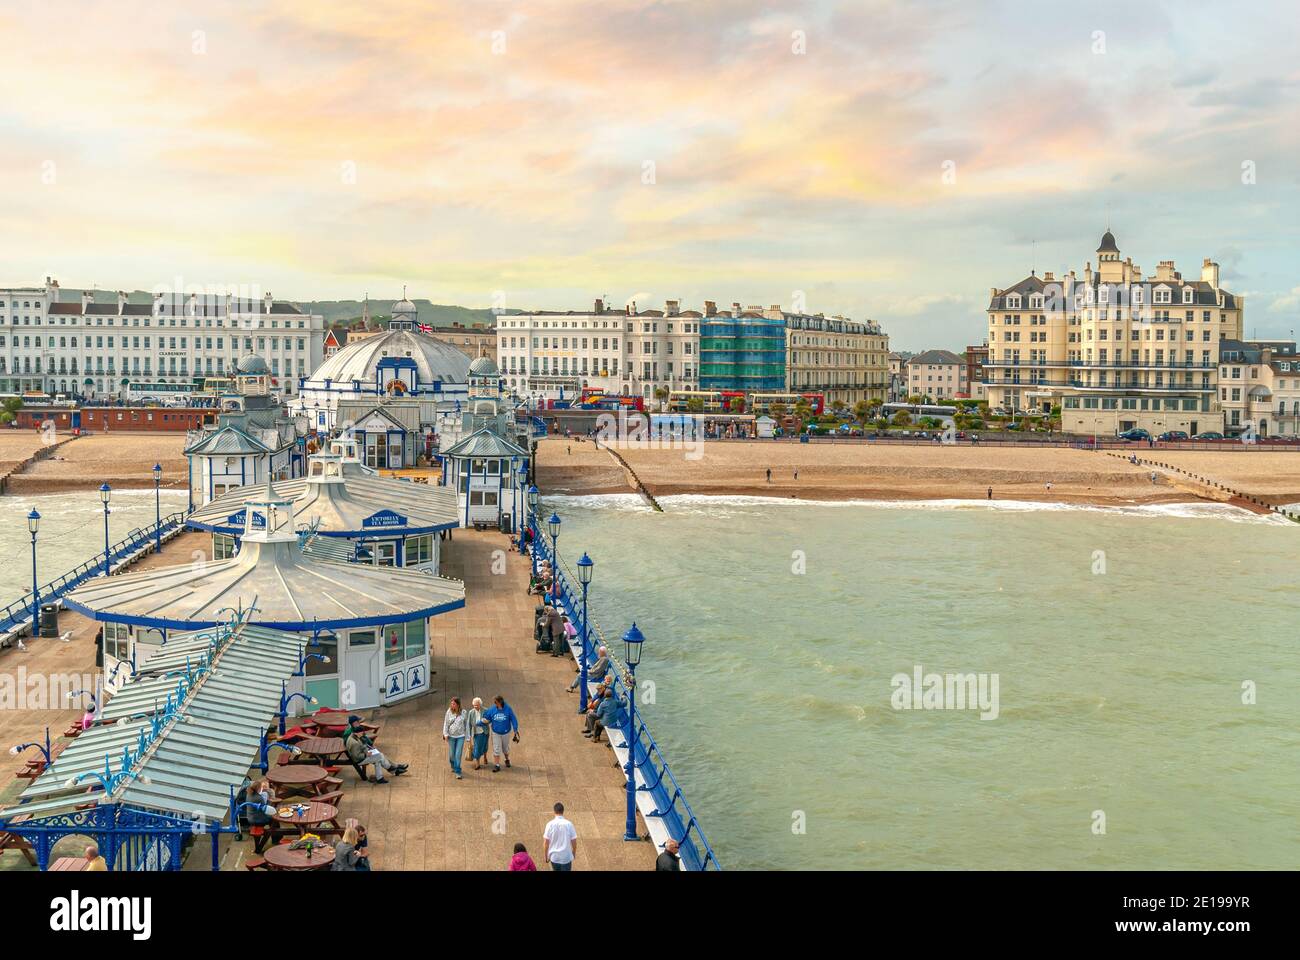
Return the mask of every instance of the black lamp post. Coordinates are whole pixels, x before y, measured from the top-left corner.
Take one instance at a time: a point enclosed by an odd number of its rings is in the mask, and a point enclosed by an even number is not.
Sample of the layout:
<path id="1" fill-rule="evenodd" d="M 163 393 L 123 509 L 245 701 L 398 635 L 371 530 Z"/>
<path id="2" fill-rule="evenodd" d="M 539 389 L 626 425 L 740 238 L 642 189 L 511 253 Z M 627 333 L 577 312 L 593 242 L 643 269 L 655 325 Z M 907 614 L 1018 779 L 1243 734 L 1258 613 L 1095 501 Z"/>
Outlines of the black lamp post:
<path id="1" fill-rule="evenodd" d="M 39 612 L 40 606 L 37 573 L 37 558 L 36 541 L 41 517 L 37 510 L 33 508 L 28 515 L 28 526 L 31 537 L 33 590 L 33 616 L 32 635 L 33 639 L 39 636 Z"/>
<path id="2" fill-rule="evenodd" d="M 636 832 L 635 777 L 635 670 L 640 660 L 644 636 L 634 622 L 622 638 L 625 645 L 625 659 L 629 672 L 627 687 L 628 691 L 626 743 L 628 750 L 628 758 L 626 770 L 627 780 L 627 795 L 625 833 L 623 839 L 627 841 L 635 841 L 639 839 Z"/>
<path id="3" fill-rule="evenodd" d="M 577 561 L 578 575 L 582 590 L 582 630 L 579 693 L 579 714 L 585 713 L 588 707 L 588 673 L 589 651 L 588 604 L 587 606 L 588 590 L 594 571 L 594 562 L 585 551 L 581 558 Z"/>
<path id="4" fill-rule="evenodd" d="M 100 495 L 104 510 L 104 539 L 105 545 L 104 574 L 107 578 L 110 574 L 109 531 L 109 506 L 111 495 L 111 488 L 105 481 L 99 489 Z"/>
<path id="5" fill-rule="evenodd" d="M 155 544 L 156 552 L 160 552 L 161 548 L 161 528 L 160 505 L 160 486 L 163 470 L 160 464 L 156 463 L 152 469 L 154 479 L 155 487 L 156 521 L 155 528 Z"/>

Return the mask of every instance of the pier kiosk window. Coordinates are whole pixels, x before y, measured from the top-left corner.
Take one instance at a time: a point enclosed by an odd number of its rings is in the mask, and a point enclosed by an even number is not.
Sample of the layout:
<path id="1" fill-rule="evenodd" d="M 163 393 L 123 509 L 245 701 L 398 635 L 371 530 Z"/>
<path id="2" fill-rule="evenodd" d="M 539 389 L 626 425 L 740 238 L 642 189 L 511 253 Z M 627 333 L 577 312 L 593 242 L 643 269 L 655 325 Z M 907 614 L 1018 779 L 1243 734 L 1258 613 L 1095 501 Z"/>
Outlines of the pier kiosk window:
<path id="1" fill-rule="evenodd" d="M 316 699 L 321 706 L 339 707 L 338 638 L 332 635 L 321 635 L 316 645 L 306 645 L 306 652 L 310 654 L 322 654 L 330 658 L 328 663 L 314 657 L 309 658 L 304 670 L 305 676 L 304 692 Z"/>

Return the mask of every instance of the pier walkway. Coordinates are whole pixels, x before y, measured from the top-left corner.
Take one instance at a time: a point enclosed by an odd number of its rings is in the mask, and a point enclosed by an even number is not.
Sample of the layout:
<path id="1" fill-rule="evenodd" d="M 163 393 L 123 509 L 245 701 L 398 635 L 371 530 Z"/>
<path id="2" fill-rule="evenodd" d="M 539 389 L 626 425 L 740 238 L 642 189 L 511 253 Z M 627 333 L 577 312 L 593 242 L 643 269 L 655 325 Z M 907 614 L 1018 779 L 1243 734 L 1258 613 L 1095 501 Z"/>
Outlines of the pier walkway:
<path id="1" fill-rule="evenodd" d="M 565 692 L 573 677 L 573 660 L 534 654 L 532 620 L 537 598 L 526 593 L 530 560 L 508 549 L 508 539 L 497 532 L 458 530 L 444 548 L 443 573 L 466 582 L 466 607 L 431 620 L 431 694 L 389 708 L 358 711 L 381 728 L 378 744 L 393 759 L 410 764 L 409 772 L 385 785 L 361 783 L 344 767 L 340 816 L 357 818 L 368 830 L 371 861 L 377 870 L 505 870 L 515 842 L 524 842 L 540 869 L 548 869 L 542 858 L 542 832 L 556 800 L 563 802 L 580 838 L 575 870 L 652 870 L 657 851 L 650 842 L 624 843 L 625 782 L 609 747 L 582 738 L 576 695 Z M 475 695 L 488 703 L 499 692 L 520 717 L 521 742 L 513 746 L 513 766 L 498 773 L 464 764 L 464 780 L 456 781 L 450 770 L 440 728 L 449 696 L 458 695 L 466 707 Z M 65 611 L 59 628 L 73 631 L 69 643 L 49 639 L 30 641 L 28 651 L 7 650 L 0 654 L 0 674 L 28 673 L 94 675 L 94 622 Z M 53 710 L 0 710 L 0 747 L 42 738 L 47 723 L 55 737 L 81 714 L 58 703 Z M 211 538 L 188 532 L 166 546 L 161 555 L 144 557 L 132 570 L 189 561 L 194 550 L 205 550 Z M 240 870 L 253 854 L 251 841 L 221 837 L 221 869 Z M 0 799 L 11 800 L 26 782 L 12 778 L 21 760 L 13 757 L 0 773 Z M 185 870 L 211 869 L 205 837 L 185 863 Z M 17 852 L 0 856 L 0 870 L 31 870 Z M 55 853 L 60 856 L 78 844 L 71 838 Z"/>

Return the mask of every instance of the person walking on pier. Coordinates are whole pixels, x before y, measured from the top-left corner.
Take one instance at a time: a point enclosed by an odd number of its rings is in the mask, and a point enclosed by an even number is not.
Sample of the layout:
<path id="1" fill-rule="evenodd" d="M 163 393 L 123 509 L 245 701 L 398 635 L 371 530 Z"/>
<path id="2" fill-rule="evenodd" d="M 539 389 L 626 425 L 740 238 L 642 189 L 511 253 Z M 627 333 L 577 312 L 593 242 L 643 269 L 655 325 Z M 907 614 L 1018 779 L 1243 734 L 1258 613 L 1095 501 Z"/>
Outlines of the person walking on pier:
<path id="1" fill-rule="evenodd" d="M 544 844 L 544 855 L 551 865 L 553 871 L 567 872 L 571 871 L 577 848 L 577 835 L 573 824 L 563 816 L 564 808 L 563 803 L 555 802 L 553 809 L 555 816 L 547 825 L 543 834 Z"/>
<path id="2" fill-rule="evenodd" d="M 448 745 L 448 757 L 450 766 L 456 779 L 463 779 L 461 768 L 462 755 L 468 730 L 468 717 L 462 709 L 459 697 L 452 697 L 444 719 L 442 737 Z"/>
<path id="3" fill-rule="evenodd" d="M 472 700 L 472 708 L 467 712 L 466 723 L 471 737 L 470 758 L 474 763 L 474 770 L 480 769 L 480 761 L 486 762 L 486 757 L 489 734 L 489 727 L 484 716 L 482 700 L 476 697 Z"/>
<path id="4" fill-rule="evenodd" d="M 513 850 L 513 854 L 508 868 L 510 872 L 536 872 L 536 866 L 523 843 L 515 843 Z"/>
<path id="5" fill-rule="evenodd" d="M 519 743 L 519 727 L 516 715 L 500 694 L 493 699 L 493 705 L 487 709 L 484 716 L 491 730 L 491 742 L 494 773 L 500 771 L 502 756 L 507 769 L 511 766 L 509 755 L 511 741 Z"/>

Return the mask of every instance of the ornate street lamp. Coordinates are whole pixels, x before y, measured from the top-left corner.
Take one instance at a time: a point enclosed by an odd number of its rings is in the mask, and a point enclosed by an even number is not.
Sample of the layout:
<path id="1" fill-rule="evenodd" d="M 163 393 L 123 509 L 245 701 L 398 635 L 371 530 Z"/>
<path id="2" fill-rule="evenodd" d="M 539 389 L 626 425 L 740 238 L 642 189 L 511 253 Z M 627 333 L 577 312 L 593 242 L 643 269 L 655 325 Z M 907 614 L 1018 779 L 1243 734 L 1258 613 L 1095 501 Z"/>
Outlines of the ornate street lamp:
<path id="1" fill-rule="evenodd" d="M 589 636 L 588 619 L 588 588 L 594 572 L 594 562 L 585 551 L 581 558 L 577 561 L 578 575 L 582 590 L 582 626 L 579 691 L 580 691 L 578 714 L 584 714 L 588 707 L 588 674 L 589 652 L 588 640 Z"/>
<path id="2" fill-rule="evenodd" d="M 36 543 L 41 517 L 37 510 L 33 508 L 28 515 L 28 526 L 31 537 L 32 559 L 33 605 L 32 638 L 36 639 L 39 635 L 39 614 L 40 604 L 37 573 L 37 554 Z"/>
<path id="3" fill-rule="evenodd" d="M 552 544 L 552 570 L 550 592 L 550 599 L 553 606 L 556 599 L 559 576 L 559 566 L 560 560 L 558 550 L 558 535 L 560 531 L 561 521 L 557 513 L 553 512 L 547 522 Z"/>
<path id="4" fill-rule="evenodd" d="M 161 549 L 161 528 L 160 505 L 160 485 L 162 477 L 163 469 L 160 464 L 156 463 L 152 469 L 155 486 L 156 519 L 155 530 L 155 549 L 158 553 Z"/>
<path id="5" fill-rule="evenodd" d="M 645 638 L 634 622 L 622 638 L 625 645 L 625 659 L 629 672 L 627 679 L 628 694 L 626 742 L 628 750 L 628 758 L 626 770 L 627 779 L 625 841 L 635 841 L 639 839 L 636 832 L 635 775 L 635 670 L 640 661 L 642 649 Z"/>
<path id="6" fill-rule="evenodd" d="M 105 481 L 99 489 L 100 495 L 104 510 L 104 539 L 105 545 L 104 574 L 107 578 L 110 574 L 109 516 L 109 507 L 111 496 L 111 487 Z"/>

